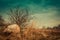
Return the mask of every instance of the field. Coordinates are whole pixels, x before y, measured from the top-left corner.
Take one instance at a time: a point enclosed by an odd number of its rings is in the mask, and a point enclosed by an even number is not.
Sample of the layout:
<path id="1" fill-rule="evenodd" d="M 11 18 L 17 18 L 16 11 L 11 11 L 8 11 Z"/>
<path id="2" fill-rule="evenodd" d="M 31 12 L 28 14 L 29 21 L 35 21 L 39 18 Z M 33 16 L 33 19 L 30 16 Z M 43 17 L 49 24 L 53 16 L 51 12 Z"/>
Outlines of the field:
<path id="1" fill-rule="evenodd" d="M 24 29 L 22 35 L 21 34 L 21 33 L 16 34 L 12 33 L 4 33 L 2 29 L 1 28 L 0 35 L 0 40 L 60 40 L 60 30 L 54 29 L 39 29 L 31 28 L 27 28 L 29 29 Z"/>

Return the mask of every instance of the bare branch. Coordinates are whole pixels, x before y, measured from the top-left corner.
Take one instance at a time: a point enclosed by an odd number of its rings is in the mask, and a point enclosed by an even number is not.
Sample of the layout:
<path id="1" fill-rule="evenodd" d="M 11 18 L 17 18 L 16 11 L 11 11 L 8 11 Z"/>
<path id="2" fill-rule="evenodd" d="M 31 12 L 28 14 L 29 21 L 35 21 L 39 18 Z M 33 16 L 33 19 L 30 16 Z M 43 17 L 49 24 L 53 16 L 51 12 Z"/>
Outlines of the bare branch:
<path id="1" fill-rule="evenodd" d="M 29 15 L 28 10 L 26 9 L 20 9 L 18 8 L 14 10 L 12 9 L 10 9 L 10 13 L 8 14 L 9 16 L 9 18 L 12 24 L 13 23 L 14 24 L 15 23 L 19 25 L 20 26 L 24 24 L 24 23 L 28 21 Z"/>

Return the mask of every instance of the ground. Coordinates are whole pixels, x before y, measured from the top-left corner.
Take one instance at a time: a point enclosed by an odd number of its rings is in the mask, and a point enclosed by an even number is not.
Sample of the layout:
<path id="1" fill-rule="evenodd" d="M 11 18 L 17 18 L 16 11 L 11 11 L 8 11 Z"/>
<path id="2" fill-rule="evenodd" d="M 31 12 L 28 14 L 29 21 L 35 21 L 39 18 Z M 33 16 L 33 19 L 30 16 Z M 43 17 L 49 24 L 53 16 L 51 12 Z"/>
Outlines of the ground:
<path id="1" fill-rule="evenodd" d="M 5 32 L 5 34 L 1 28 L 0 35 L 0 40 L 60 40 L 60 30 L 56 31 L 58 30 L 45 29 L 37 29 L 32 28 L 28 29 L 25 29 L 23 32 L 23 33 L 22 37 L 20 32 L 18 33 L 13 33 Z"/>

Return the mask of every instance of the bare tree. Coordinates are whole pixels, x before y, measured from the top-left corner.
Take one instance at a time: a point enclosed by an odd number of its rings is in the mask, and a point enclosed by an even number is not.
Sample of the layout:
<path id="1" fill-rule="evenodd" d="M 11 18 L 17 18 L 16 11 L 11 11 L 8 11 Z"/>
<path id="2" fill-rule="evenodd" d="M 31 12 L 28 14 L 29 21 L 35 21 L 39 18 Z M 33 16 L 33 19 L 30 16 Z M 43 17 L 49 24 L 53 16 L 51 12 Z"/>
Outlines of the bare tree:
<path id="1" fill-rule="evenodd" d="M 9 17 L 10 20 L 12 24 L 16 23 L 17 24 L 20 26 L 29 21 L 29 14 L 27 9 L 23 10 L 25 9 L 18 9 L 18 8 L 14 10 L 12 9 L 10 9 L 10 13 L 8 13 Z"/>
<path id="2" fill-rule="evenodd" d="M 10 12 L 8 14 L 9 18 L 11 22 L 11 24 L 15 24 L 14 23 L 20 26 L 21 34 L 22 32 L 22 31 L 28 21 L 29 21 L 30 17 L 27 9 L 22 9 L 16 8 L 15 10 L 11 9 L 10 8 Z"/>

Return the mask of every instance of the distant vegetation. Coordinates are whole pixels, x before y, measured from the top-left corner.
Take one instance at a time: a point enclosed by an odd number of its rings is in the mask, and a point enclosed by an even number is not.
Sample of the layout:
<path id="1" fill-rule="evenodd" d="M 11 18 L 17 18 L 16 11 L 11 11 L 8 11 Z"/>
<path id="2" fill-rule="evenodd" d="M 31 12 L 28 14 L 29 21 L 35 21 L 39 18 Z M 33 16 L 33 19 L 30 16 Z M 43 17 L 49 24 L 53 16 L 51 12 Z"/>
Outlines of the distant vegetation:
<path id="1" fill-rule="evenodd" d="M 53 27 L 53 28 L 48 27 L 47 29 L 59 29 L 60 31 L 60 24 L 58 24 L 58 25 Z"/>

